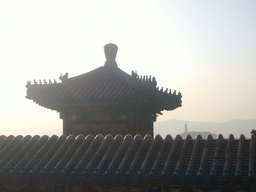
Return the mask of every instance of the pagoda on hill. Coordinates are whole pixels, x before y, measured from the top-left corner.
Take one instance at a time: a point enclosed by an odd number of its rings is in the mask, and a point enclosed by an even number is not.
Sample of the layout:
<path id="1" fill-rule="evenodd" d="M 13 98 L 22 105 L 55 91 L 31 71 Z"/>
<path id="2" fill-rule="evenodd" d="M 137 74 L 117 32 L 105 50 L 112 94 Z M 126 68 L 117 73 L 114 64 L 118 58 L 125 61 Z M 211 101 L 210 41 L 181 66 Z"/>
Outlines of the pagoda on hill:
<path id="1" fill-rule="evenodd" d="M 26 84 L 27 90 L 27 94 L 26 98 L 32 100 L 38 104 L 49 109 L 58 111 L 63 122 L 63 134 L 68 135 L 72 134 L 77 135 L 81 134 L 86 135 L 91 134 L 95 135 L 100 134 L 105 135 L 110 134 L 115 135 L 119 134 L 124 135 L 129 134 L 133 135 L 140 134 L 143 136 L 147 134 L 153 135 L 153 124 L 156 120 L 157 115 L 164 110 L 173 110 L 181 106 L 181 93 L 171 92 L 171 89 L 158 89 L 155 77 L 147 76 L 139 76 L 135 71 L 130 75 L 119 69 L 115 60 L 117 51 L 117 46 L 113 44 L 106 44 L 104 48 L 106 59 L 105 65 L 94 70 L 76 77 L 68 78 L 68 73 L 60 77 L 61 82 L 57 84 L 56 80 L 42 83 L 42 81 L 30 83 L 30 81 Z"/>

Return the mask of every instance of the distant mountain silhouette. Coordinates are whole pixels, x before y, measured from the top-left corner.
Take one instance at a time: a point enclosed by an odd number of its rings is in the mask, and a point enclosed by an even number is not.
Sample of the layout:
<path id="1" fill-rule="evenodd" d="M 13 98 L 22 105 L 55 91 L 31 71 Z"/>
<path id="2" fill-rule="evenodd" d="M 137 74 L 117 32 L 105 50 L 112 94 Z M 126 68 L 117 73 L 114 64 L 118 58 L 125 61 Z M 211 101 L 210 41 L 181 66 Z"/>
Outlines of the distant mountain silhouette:
<path id="1" fill-rule="evenodd" d="M 163 137 L 168 134 L 172 135 L 172 137 L 174 137 L 178 134 L 182 135 L 185 130 L 184 131 L 185 124 L 187 124 L 188 130 L 188 132 L 199 132 L 206 134 L 210 133 L 218 135 L 221 134 L 225 137 L 227 138 L 230 134 L 233 134 L 237 139 L 243 133 L 246 137 L 250 137 L 250 132 L 251 134 L 252 129 L 256 129 L 256 119 L 247 120 L 237 119 L 231 121 L 220 123 L 207 122 L 185 121 L 173 119 L 167 121 L 155 122 L 154 127 L 154 135 L 159 134 Z"/>
<path id="2" fill-rule="evenodd" d="M 201 135 L 203 139 L 206 139 L 209 134 L 213 136 L 212 137 L 215 139 L 217 138 L 217 134 L 214 134 L 210 132 L 204 131 L 203 132 L 199 131 L 188 131 L 187 126 L 187 124 L 185 124 L 185 131 L 182 133 L 178 135 L 182 136 L 183 139 L 185 139 L 187 135 L 189 135 L 193 138 L 196 139 L 197 135 Z"/>

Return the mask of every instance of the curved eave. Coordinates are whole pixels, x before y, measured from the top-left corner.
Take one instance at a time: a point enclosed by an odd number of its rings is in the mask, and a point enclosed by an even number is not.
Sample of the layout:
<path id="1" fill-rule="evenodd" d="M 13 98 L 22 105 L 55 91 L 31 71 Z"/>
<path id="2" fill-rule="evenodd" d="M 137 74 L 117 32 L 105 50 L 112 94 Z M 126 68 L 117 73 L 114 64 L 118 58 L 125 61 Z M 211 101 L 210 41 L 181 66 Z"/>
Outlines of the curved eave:
<path id="1" fill-rule="evenodd" d="M 62 102 L 56 103 L 58 102 L 44 101 L 33 101 L 36 103 L 41 106 L 45 107 L 52 110 L 56 110 L 58 111 L 63 108 L 76 107 L 86 108 L 89 107 L 105 106 L 118 105 L 130 104 L 139 103 L 146 103 L 149 101 L 144 99 L 142 99 L 146 97 L 141 97 L 139 98 L 130 100 L 122 101 L 123 100 L 117 101 L 111 101 L 113 102 L 106 101 L 102 101 L 90 103 L 88 102 L 78 103 L 66 102 Z"/>
<path id="2" fill-rule="evenodd" d="M 63 83 L 49 84 L 27 84 L 27 98 L 32 100 L 40 105 L 53 110 L 57 110 L 62 107 L 69 106 L 75 106 L 88 107 L 95 106 L 120 105 L 130 103 L 144 103 L 151 102 L 152 100 L 156 101 L 154 107 L 156 111 L 169 110 L 173 110 L 181 106 L 181 94 L 163 92 L 163 91 L 156 88 L 156 80 L 142 80 L 129 75 L 117 67 L 100 67 L 92 71 L 75 77 L 67 79 Z"/>
<path id="3" fill-rule="evenodd" d="M 58 111 L 63 108 L 76 107 L 94 107 L 101 106 L 120 105 L 136 103 L 149 103 L 154 94 L 150 91 L 146 91 L 142 92 L 139 90 L 133 90 L 133 94 L 131 95 L 123 95 L 121 94 L 117 97 L 104 97 L 100 99 L 88 100 L 79 100 L 75 99 L 63 98 L 55 96 L 54 98 L 50 99 L 48 98 L 52 96 L 48 94 L 38 94 L 41 95 L 39 96 L 44 95 L 43 97 L 35 96 L 33 98 L 33 94 L 29 94 L 25 97 L 32 100 L 39 105 L 48 108 L 52 110 L 56 110 Z"/>
<path id="4" fill-rule="evenodd" d="M 56 84 L 45 84 L 27 85 L 27 98 L 32 100 L 39 104 L 48 108 L 55 109 L 59 106 L 69 105 L 78 106 L 89 106 L 108 105 L 129 103 L 144 102 L 149 102 L 152 96 L 154 96 L 155 88 L 150 82 L 143 82 L 132 77 L 124 72 L 118 68 L 111 69 L 107 69 L 103 67 L 100 67 L 88 73 L 72 78 L 65 80 L 67 81 L 62 83 Z"/>
<path id="5" fill-rule="evenodd" d="M 182 95 L 180 93 L 177 95 L 174 93 L 175 94 L 163 92 L 161 91 L 157 91 L 157 95 L 156 93 L 158 99 L 159 105 L 161 111 L 164 110 L 173 110 L 177 108 L 182 106 L 182 99 L 181 101 Z"/>

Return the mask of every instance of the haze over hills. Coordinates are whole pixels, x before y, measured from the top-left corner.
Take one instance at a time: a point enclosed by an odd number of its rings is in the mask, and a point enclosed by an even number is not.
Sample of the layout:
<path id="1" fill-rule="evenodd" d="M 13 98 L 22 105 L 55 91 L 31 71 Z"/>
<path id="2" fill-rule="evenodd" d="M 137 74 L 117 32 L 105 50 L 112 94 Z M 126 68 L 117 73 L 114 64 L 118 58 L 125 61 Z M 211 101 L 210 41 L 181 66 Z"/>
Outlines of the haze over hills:
<path id="1" fill-rule="evenodd" d="M 167 121 L 155 122 L 154 125 L 154 135 L 160 134 L 163 137 L 168 134 L 172 135 L 172 137 L 174 137 L 178 134 L 182 134 L 185 130 L 185 124 L 187 124 L 188 132 L 192 131 L 205 132 L 210 132 L 214 134 L 221 134 L 225 137 L 227 138 L 229 134 L 233 134 L 235 138 L 237 138 L 242 134 L 246 135 L 244 136 L 246 137 L 250 137 L 250 133 L 252 129 L 256 129 L 256 119 L 244 120 L 240 119 L 236 119 L 231 121 L 220 123 L 207 122 L 185 121 L 173 119 Z"/>

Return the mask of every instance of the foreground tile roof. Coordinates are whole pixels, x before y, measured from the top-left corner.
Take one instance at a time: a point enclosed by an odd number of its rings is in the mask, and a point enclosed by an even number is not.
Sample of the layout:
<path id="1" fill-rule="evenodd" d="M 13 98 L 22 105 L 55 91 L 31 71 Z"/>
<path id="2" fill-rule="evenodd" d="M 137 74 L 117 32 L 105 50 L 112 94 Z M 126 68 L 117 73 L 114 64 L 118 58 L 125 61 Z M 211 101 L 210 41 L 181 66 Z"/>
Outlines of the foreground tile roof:
<path id="1" fill-rule="evenodd" d="M 255 167 L 256 147 L 255 135 L 251 135 L 251 139 L 246 139 L 242 134 L 239 139 L 235 139 L 231 134 L 228 139 L 224 139 L 222 135 L 218 135 L 218 139 L 213 139 L 210 134 L 205 140 L 199 135 L 196 139 L 192 139 L 188 134 L 185 140 L 178 135 L 173 139 L 169 134 L 163 139 L 159 134 L 153 139 L 149 134 L 144 137 L 137 135 L 134 137 L 127 135 L 123 138 L 120 134 L 115 137 L 108 135 L 104 137 L 101 135 L 94 136 L 90 135 L 86 136 L 80 135 L 76 137 L 72 135 L 67 136 L 63 135 L 59 137 L 55 135 L 51 136 L 28 136 L 0 136 L 0 175 L 1 179 L 19 179 L 19 178 L 31 180 L 41 179 L 48 180 L 52 179 L 61 180 L 95 181 L 122 182 L 151 182 L 156 183 L 160 182 L 177 183 L 181 183 L 185 182 L 193 184 L 203 182 L 220 184 L 224 182 L 248 182 L 255 183 Z"/>

